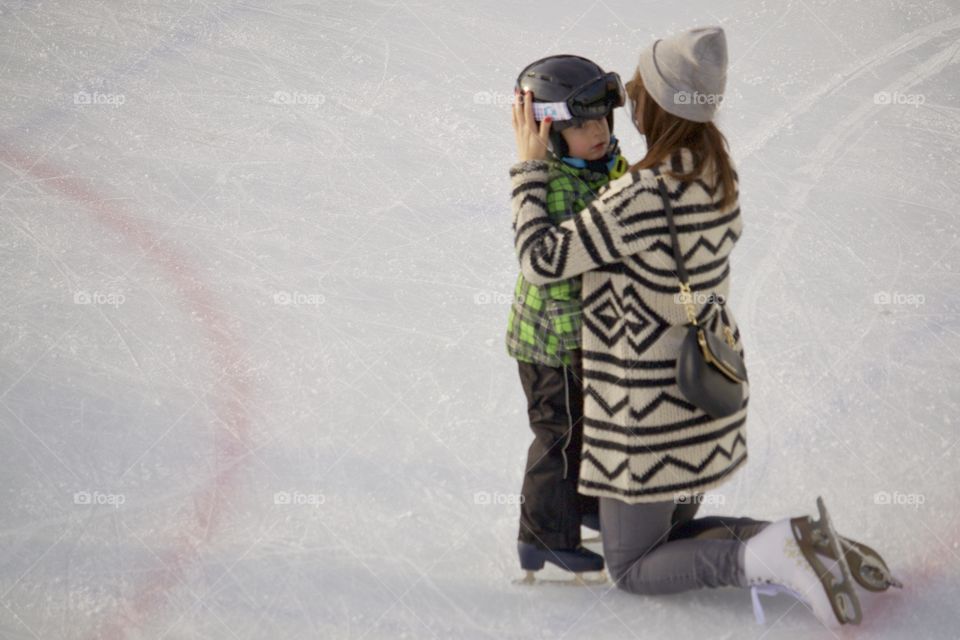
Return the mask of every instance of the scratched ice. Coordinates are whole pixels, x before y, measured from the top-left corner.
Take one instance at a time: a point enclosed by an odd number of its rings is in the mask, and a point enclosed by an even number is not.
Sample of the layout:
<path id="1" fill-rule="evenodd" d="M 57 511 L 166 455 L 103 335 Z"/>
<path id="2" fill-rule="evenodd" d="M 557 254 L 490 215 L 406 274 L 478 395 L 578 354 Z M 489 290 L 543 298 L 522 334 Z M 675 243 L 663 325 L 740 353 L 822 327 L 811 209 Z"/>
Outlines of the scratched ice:
<path id="1" fill-rule="evenodd" d="M 823 494 L 841 531 L 880 548 L 908 589 L 864 598 L 864 631 L 875 638 L 952 637 L 960 593 L 960 451 L 958 440 L 960 212 L 960 10 L 951 2 L 594 2 L 511 3 L 226 1 L 106 3 L 10 0 L 0 13 L 0 638 L 491 638 L 810 637 L 823 632 L 808 610 L 785 597 L 767 600 L 768 629 L 755 626 L 747 593 L 732 588 L 645 599 L 608 588 L 516 588 L 516 501 L 529 437 L 523 392 L 502 340 L 517 267 L 511 243 L 507 170 L 515 155 L 507 105 L 515 75 L 525 63 L 549 53 L 580 52 L 629 77 L 640 49 L 654 37 L 690 26 L 719 23 L 727 29 L 732 59 L 721 120 L 740 170 L 745 233 L 734 255 L 732 304 L 742 324 L 752 384 L 748 465 L 701 511 L 770 518 L 811 513 Z M 640 158 L 644 143 L 618 112 L 616 128 L 629 159 Z"/>

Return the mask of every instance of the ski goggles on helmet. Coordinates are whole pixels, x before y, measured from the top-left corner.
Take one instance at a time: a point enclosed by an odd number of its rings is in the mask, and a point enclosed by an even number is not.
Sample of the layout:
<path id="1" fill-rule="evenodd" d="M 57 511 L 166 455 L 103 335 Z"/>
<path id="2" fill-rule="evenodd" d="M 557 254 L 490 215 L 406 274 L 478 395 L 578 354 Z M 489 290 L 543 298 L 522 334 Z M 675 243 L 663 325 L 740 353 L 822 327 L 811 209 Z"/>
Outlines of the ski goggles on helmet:
<path id="1" fill-rule="evenodd" d="M 609 72 L 573 90 L 564 102 L 534 102 L 533 107 L 535 119 L 540 121 L 549 116 L 555 121 L 579 119 L 593 119 L 603 117 L 615 108 L 625 105 L 625 90 L 619 75 L 615 72 Z"/>

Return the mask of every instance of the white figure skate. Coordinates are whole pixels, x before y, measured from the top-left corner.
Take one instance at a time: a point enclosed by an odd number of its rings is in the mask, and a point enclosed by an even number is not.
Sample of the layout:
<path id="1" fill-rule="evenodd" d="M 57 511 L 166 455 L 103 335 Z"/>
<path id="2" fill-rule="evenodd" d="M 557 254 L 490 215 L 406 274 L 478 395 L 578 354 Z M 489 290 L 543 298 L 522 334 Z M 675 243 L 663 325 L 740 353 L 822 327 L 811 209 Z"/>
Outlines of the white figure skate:
<path id="1" fill-rule="evenodd" d="M 845 624 L 859 624 L 862 617 L 860 604 L 846 559 L 846 554 L 842 553 L 840 538 L 834 530 L 822 499 L 818 497 L 817 502 L 820 518 L 815 521 L 809 517 L 786 518 L 772 523 L 746 542 L 744 569 L 751 592 L 757 622 L 763 625 L 764 619 L 758 596 L 787 593 L 806 603 L 825 627 L 836 628 Z M 828 548 L 833 559 L 825 557 Z"/>

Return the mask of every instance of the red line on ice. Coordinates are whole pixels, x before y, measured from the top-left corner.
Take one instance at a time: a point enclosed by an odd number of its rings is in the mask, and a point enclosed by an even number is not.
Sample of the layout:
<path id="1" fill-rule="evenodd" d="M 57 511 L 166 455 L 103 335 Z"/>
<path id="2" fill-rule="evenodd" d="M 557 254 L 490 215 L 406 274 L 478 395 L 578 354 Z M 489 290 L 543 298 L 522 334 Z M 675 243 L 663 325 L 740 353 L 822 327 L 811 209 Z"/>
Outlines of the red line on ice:
<path id="1" fill-rule="evenodd" d="M 198 559 L 201 547 L 218 527 L 223 515 L 223 499 L 233 487 L 239 460 L 248 448 L 250 420 L 243 402 L 251 398 L 252 386 L 243 371 L 242 353 L 230 331 L 225 316 L 217 306 L 215 295 L 192 266 L 188 257 L 162 242 L 160 237 L 141 223 L 119 203 L 97 193 L 80 178 L 12 149 L 8 145 L 4 150 L 4 160 L 22 172 L 41 181 L 41 186 L 55 191 L 66 199 L 83 205 L 101 225 L 115 232 L 151 259 L 175 285 L 179 296 L 178 303 L 199 322 L 212 346 L 212 357 L 218 382 L 212 394 L 216 401 L 216 413 L 221 423 L 213 423 L 216 474 L 206 485 L 193 494 L 193 519 L 177 532 L 164 560 L 164 566 L 139 586 L 129 603 L 102 624 L 94 637 L 115 640 L 123 639 L 129 630 L 141 626 L 148 616 L 163 606 L 169 590 L 185 580 L 184 570 Z"/>

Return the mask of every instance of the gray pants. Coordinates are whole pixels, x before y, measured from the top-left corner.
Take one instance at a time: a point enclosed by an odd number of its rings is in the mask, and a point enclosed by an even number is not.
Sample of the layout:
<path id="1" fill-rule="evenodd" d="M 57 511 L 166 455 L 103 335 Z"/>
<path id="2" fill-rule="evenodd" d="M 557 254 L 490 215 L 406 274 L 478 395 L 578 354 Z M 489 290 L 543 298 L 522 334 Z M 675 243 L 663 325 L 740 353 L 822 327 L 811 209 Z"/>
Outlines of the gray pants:
<path id="1" fill-rule="evenodd" d="M 700 501 L 677 503 L 673 501 L 633 504 L 610 498 L 600 498 L 600 512 L 603 548 L 607 569 L 619 588 L 632 593 L 649 595 L 674 593 L 707 587 L 733 586 L 746 587 L 743 568 L 744 541 L 761 530 L 769 521 L 717 516 L 694 519 Z"/>

